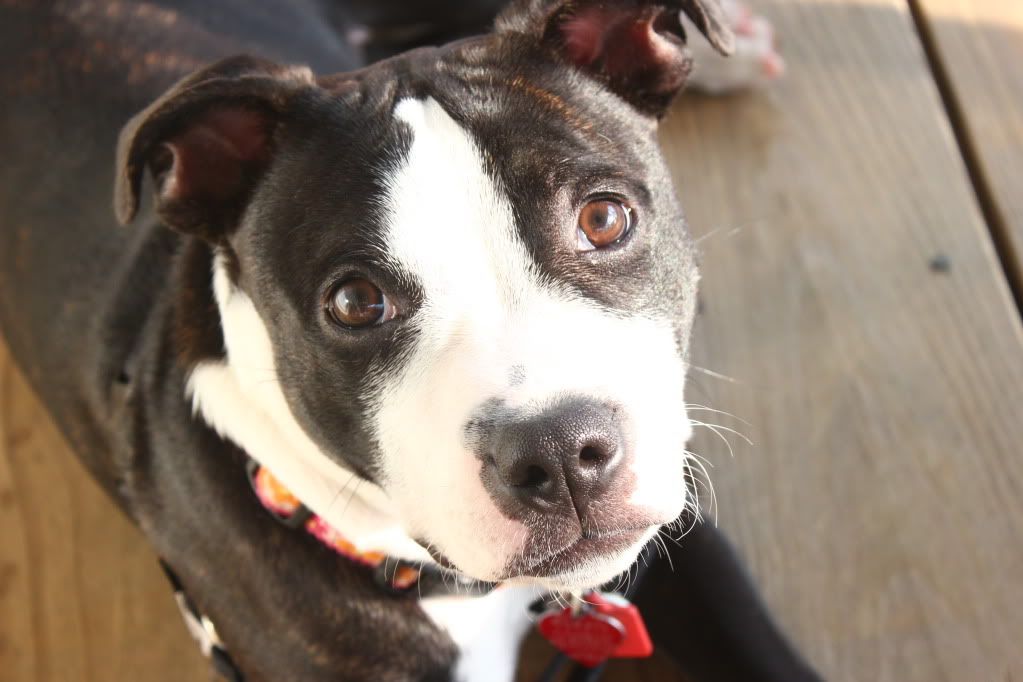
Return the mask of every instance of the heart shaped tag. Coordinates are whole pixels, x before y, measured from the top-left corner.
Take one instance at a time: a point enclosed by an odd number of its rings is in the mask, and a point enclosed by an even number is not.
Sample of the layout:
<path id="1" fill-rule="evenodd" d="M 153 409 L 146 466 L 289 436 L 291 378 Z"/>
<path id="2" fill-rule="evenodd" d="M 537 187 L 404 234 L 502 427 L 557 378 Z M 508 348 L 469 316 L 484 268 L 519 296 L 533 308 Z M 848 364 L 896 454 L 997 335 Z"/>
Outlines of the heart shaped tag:
<path id="1" fill-rule="evenodd" d="M 615 618 L 595 612 L 585 612 L 575 615 L 570 607 L 562 610 L 545 614 L 539 620 L 537 625 L 541 634 L 568 657 L 587 667 L 595 667 L 609 658 L 626 636 L 622 625 Z"/>

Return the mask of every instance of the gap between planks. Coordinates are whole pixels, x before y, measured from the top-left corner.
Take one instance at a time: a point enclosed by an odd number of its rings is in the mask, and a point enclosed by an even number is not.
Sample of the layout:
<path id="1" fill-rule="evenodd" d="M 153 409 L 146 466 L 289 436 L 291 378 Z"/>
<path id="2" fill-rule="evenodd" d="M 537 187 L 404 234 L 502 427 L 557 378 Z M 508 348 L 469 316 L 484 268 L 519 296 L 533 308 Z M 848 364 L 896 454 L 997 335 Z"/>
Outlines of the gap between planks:
<path id="1" fill-rule="evenodd" d="M 920 0 L 906 0 L 930 70 L 933 77 L 982 215 L 991 237 L 1003 274 L 1013 298 L 1018 313 L 1023 317 L 1023 264 L 1012 243 L 1009 223 L 997 200 L 990 180 L 985 170 L 961 100 L 939 49 L 937 39 Z"/>

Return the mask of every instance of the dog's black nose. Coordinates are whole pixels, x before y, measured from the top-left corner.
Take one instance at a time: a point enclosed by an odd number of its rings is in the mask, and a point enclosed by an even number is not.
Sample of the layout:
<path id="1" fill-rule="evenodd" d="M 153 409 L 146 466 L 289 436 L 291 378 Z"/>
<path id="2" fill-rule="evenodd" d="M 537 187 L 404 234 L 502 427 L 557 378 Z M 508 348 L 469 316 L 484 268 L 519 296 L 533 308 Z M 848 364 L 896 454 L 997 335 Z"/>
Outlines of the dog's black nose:
<path id="1" fill-rule="evenodd" d="M 543 511 L 571 503 L 581 519 L 588 506 L 606 490 L 622 457 L 622 442 L 613 407 L 586 400 L 576 399 L 561 402 L 554 407 L 535 416 L 502 425 L 495 436 L 491 453 L 501 493 L 529 507 Z"/>

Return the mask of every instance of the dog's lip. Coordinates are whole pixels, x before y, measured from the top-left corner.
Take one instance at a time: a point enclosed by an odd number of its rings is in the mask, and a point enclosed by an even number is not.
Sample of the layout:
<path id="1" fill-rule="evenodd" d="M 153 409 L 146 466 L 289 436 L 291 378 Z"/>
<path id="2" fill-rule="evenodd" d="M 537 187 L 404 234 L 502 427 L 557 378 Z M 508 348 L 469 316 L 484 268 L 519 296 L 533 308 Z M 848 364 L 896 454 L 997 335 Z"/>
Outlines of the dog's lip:
<path id="1" fill-rule="evenodd" d="M 622 551 L 633 545 L 649 530 L 650 526 L 635 526 L 607 532 L 585 531 L 569 544 L 536 560 L 524 559 L 509 567 L 509 573 L 515 576 L 546 577 L 569 571 L 577 566 L 580 561 L 597 555 L 604 555 Z"/>

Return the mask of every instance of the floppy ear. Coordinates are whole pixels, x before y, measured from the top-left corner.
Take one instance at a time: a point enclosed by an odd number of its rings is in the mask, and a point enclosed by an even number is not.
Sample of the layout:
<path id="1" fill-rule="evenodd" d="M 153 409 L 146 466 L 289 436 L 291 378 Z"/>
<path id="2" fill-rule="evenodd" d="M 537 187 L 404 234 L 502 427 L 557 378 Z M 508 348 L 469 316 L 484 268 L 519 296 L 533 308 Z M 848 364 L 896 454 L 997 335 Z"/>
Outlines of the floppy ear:
<path id="1" fill-rule="evenodd" d="M 156 210 L 161 219 L 172 228 L 218 243 L 237 222 L 250 192 L 271 158 L 274 134 L 293 94 L 314 84 L 312 76 L 307 68 L 285 67 L 248 57 L 234 57 L 216 63 L 182 80 L 127 123 L 119 136 L 114 201 L 115 214 L 121 223 L 129 223 L 138 211 L 139 195 L 144 170 L 149 167 L 156 187 Z"/>
<path id="2" fill-rule="evenodd" d="M 734 47 L 734 38 L 718 0 L 517 0 L 497 18 L 496 31 L 528 35 L 556 52 L 560 58 L 606 83 L 611 89 L 643 112 L 659 117 L 684 85 L 692 67 L 679 12 L 684 12 L 718 52 L 729 55 Z"/>

